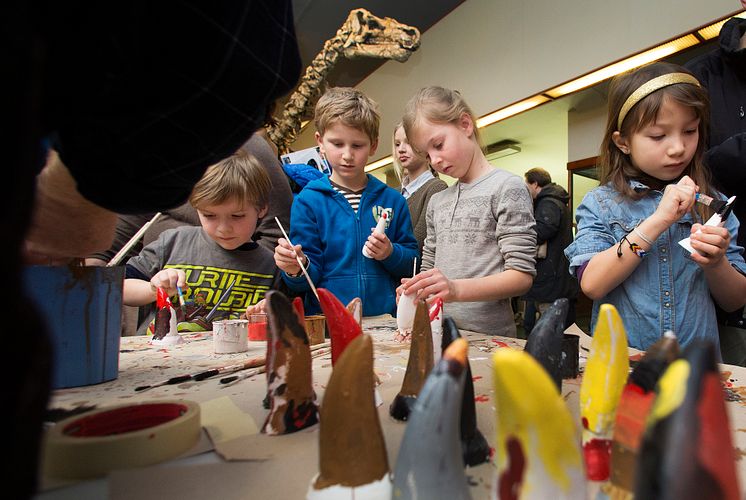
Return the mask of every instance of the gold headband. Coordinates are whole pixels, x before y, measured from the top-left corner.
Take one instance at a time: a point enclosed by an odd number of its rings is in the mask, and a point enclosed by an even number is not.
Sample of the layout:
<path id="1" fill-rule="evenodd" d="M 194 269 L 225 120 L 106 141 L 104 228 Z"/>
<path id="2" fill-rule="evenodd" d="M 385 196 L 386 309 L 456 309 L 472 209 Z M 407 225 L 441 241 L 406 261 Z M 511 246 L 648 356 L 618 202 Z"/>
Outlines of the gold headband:
<path id="1" fill-rule="evenodd" d="M 620 111 L 618 121 L 618 130 L 621 130 L 624 119 L 630 110 L 641 100 L 652 93 L 662 88 L 672 85 L 682 83 L 688 83 L 700 87 L 700 84 L 696 78 L 689 74 L 685 73 L 669 73 L 652 79 L 643 84 L 630 95 L 624 103 Z"/>

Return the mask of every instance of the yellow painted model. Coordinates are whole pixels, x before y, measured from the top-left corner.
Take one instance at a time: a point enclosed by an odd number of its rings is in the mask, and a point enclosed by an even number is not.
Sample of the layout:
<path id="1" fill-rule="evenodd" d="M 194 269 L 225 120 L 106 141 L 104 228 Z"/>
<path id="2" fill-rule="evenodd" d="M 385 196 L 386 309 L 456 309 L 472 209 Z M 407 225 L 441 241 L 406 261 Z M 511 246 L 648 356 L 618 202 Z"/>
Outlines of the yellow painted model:
<path id="1" fill-rule="evenodd" d="M 585 480 L 577 428 L 563 399 L 548 374 L 532 356 L 524 352 L 511 349 L 501 349 L 493 355 L 493 364 L 497 419 L 496 463 L 498 471 L 497 488 L 497 498 L 545 499 L 550 498 L 584 498 Z"/>
<path id="2" fill-rule="evenodd" d="M 621 318 L 613 305 L 603 303 L 600 307 L 580 392 L 580 412 L 586 429 L 596 435 L 592 437 L 610 438 L 617 406 L 628 377 L 629 365 L 627 337 Z"/>

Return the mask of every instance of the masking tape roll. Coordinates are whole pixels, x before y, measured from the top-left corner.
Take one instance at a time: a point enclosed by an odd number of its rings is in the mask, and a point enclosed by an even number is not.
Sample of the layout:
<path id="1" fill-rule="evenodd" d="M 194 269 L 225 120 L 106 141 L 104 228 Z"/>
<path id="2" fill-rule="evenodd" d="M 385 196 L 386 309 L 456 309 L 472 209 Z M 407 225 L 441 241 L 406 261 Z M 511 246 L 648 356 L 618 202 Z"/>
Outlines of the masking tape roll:
<path id="1" fill-rule="evenodd" d="M 191 449 L 199 441 L 201 429 L 199 404 L 191 401 L 156 400 L 142 403 L 105 408 L 69 418 L 58 423 L 46 433 L 44 456 L 46 477 L 84 479 L 105 475 L 109 471 L 155 464 L 175 457 Z"/>

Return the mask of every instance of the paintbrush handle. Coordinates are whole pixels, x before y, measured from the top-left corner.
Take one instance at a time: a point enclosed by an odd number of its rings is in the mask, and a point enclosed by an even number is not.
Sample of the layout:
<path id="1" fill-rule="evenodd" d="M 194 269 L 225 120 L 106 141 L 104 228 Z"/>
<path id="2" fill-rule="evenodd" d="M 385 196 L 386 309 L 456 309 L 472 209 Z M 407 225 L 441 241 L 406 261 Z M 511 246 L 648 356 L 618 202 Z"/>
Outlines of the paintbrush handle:
<path id="1" fill-rule="evenodd" d="M 140 239 L 152 224 L 156 222 L 158 218 L 162 215 L 159 211 L 139 230 L 133 236 L 115 255 L 106 265 L 106 267 L 116 266 L 129 251 Z"/>
<path id="2" fill-rule="evenodd" d="M 226 299 L 232 290 L 235 283 L 235 278 L 229 285 L 222 295 L 219 297 L 218 301 L 213 308 L 207 315 L 204 320 L 209 323 L 214 316 L 218 310 L 219 305 Z"/>
<path id="3" fill-rule="evenodd" d="M 172 385 L 191 380 L 194 377 L 191 375 L 183 375 L 181 376 L 173 377 L 167 380 L 154 385 L 142 386 L 135 388 L 135 392 L 140 392 L 154 388 L 166 385 Z"/>

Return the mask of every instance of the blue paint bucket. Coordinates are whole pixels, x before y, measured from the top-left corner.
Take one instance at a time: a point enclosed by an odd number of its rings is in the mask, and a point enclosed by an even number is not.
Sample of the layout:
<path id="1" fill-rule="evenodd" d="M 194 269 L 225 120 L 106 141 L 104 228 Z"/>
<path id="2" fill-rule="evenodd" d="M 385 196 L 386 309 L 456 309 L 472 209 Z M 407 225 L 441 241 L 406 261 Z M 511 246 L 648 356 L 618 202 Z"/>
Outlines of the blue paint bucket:
<path id="1" fill-rule="evenodd" d="M 124 267 L 65 267 L 29 266 L 24 270 L 24 284 L 27 295 L 34 301 L 46 324 L 53 350 L 53 364 L 52 385 L 54 389 L 77 387 L 105 382 L 117 378 L 121 329 L 122 293 Z"/>

